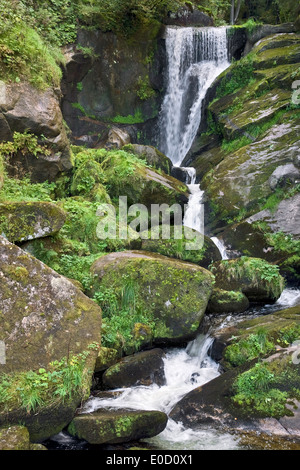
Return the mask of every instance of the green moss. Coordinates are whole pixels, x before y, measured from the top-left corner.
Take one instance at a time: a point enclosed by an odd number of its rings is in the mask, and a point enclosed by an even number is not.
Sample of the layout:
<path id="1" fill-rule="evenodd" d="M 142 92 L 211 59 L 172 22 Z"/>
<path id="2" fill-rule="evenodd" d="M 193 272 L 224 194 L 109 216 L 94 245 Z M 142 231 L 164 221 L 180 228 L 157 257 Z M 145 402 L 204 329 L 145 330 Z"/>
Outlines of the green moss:
<path id="1" fill-rule="evenodd" d="M 105 346 L 119 348 L 122 344 L 128 347 L 138 348 L 140 344 L 139 338 L 134 335 L 135 323 L 142 323 L 150 329 L 153 339 L 166 338 L 175 338 L 196 333 L 200 320 L 206 307 L 213 280 L 204 269 L 192 265 L 182 266 L 181 262 L 164 258 L 162 262 L 158 260 L 138 258 L 128 259 L 119 259 L 116 269 L 109 269 L 99 282 L 95 276 L 94 286 L 95 298 L 103 310 L 104 325 L 103 330 L 103 340 Z M 93 274 L 97 269 L 97 261 L 92 268 Z"/>
<path id="2" fill-rule="evenodd" d="M 299 399 L 300 391 L 299 370 L 291 361 L 289 357 L 266 363 L 257 363 L 254 367 L 238 376 L 233 385 L 234 394 L 232 399 L 235 404 L 243 408 L 243 412 L 252 415 L 256 415 L 262 417 L 272 417 L 279 418 L 286 415 L 293 416 L 292 411 L 288 410 L 286 406 L 289 400 L 294 398 Z"/>
<path id="3" fill-rule="evenodd" d="M 56 404 L 70 400 L 75 396 L 87 397 L 90 389 L 90 372 L 87 367 L 89 352 L 88 350 L 78 355 L 74 355 L 67 359 L 65 358 L 60 361 L 55 361 L 49 364 L 47 369 L 41 368 L 37 371 L 31 371 L 6 374 L 2 374 L 0 378 L 0 412 L 3 413 L 18 408 L 24 409 L 29 413 L 33 411 L 37 412 L 55 403 Z"/>

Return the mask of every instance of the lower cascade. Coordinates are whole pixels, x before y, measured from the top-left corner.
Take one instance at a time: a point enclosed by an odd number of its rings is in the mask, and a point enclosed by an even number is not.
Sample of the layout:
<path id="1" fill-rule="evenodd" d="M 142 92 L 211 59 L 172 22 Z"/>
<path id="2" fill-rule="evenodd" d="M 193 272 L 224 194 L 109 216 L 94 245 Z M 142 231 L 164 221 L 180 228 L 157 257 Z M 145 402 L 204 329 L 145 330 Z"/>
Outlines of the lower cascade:
<path id="1" fill-rule="evenodd" d="M 189 343 L 185 349 L 176 348 L 167 351 L 164 361 L 164 369 L 166 384 L 162 386 L 155 384 L 148 386 L 140 386 L 124 389 L 113 390 L 122 393 L 116 398 L 91 398 L 82 409 L 82 413 L 91 413 L 100 408 L 122 408 L 140 410 L 159 410 L 168 414 L 179 400 L 190 391 L 212 380 L 220 374 L 219 365 L 209 357 L 208 352 L 214 340 L 208 335 L 199 335 L 195 340 Z M 150 444 L 160 449 L 197 449 L 218 447 L 223 448 L 236 448 L 236 443 L 232 436 L 217 433 L 211 430 L 193 430 L 185 427 L 169 418 L 166 429 L 158 436 L 146 440 Z"/>
<path id="2" fill-rule="evenodd" d="M 178 401 L 185 395 L 194 389 L 201 386 L 218 377 L 221 373 L 218 363 L 211 358 L 209 354 L 214 340 L 208 330 L 208 334 L 199 334 L 196 339 L 188 343 L 185 349 L 179 348 L 171 348 L 167 351 L 164 360 L 165 385 L 135 386 L 136 387 L 114 389 L 114 398 L 103 398 L 91 397 L 80 410 L 81 414 L 92 413 L 100 409 L 158 410 L 169 414 Z M 243 449 L 238 437 L 232 433 L 216 430 L 211 427 L 201 426 L 192 429 L 184 426 L 181 422 L 176 422 L 169 417 L 167 425 L 163 432 L 156 436 L 142 441 L 157 449 L 166 450 L 234 450 Z M 300 291 L 296 289 L 285 289 L 276 304 L 253 310 L 252 315 L 248 312 L 246 316 L 241 314 L 233 319 L 231 315 L 222 316 L 218 322 L 218 327 L 214 326 L 214 330 L 232 325 L 237 321 L 255 317 L 300 304 Z M 80 444 L 63 432 L 51 438 L 59 445 L 66 448 L 74 446 L 79 449 Z"/>

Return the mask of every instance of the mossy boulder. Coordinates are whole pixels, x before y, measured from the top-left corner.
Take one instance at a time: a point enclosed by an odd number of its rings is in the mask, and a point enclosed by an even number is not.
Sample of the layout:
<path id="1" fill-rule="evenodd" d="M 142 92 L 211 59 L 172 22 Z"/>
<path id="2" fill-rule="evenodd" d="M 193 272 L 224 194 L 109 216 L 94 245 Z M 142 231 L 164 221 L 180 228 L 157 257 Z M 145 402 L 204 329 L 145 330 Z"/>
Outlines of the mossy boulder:
<path id="1" fill-rule="evenodd" d="M 6 450 L 10 451 L 14 450 L 18 450 L 22 451 L 27 450 L 47 450 L 45 447 L 39 444 L 31 444 L 30 439 L 29 433 L 26 427 L 21 425 L 11 425 L 13 426 L 0 427 L 0 450 Z"/>
<path id="2" fill-rule="evenodd" d="M 146 161 L 148 165 L 152 166 L 154 168 L 163 170 L 166 174 L 170 175 L 172 167 L 172 163 L 170 159 L 165 155 L 153 146 L 136 144 L 130 144 L 123 147 L 123 150 L 128 151 L 132 153 L 138 157 Z"/>
<path id="3" fill-rule="evenodd" d="M 57 233 L 65 223 L 66 217 L 66 213 L 58 206 L 50 202 L 14 202 L 10 203 L 0 203 L 0 232 L 5 235 L 8 240 L 12 242 L 30 240 L 48 236 Z"/>
<path id="4" fill-rule="evenodd" d="M 281 34 L 270 36 L 261 40 L 254 48 L 252 52 L 255 56 L 254 65 L 256 69 L 264 69 L 271 68 L 275 65 L 299 63 L 300 58 L 299 47 L 299 34 L 290 33 L 285 35 Z"/>
<path id="5" fill-rule="evenodd" d="M 113 444 L 132 441 L 134 440 L 152 437 L 163 431 L 166 426 L 168 418 L 165 413 L 158 411 L 134 411 L 122 410 L 99 410 L 93 413 L 87 414 L 81 414 L 75 417 L 68 427 L 68 432 L 78 438 L 83 439 L 92 444 L 101 444 L 108 443 Z"/>
<path id="6" fill-rule="evenodd" d="M 269 263 L 259 258 L 242 257 L 237 259 L 225 260 L 213 263 L 211 270 L 215 276 L 216 287 L 225 290 L 242 291 L 251 302 L 256 303 L 274 303 L 280 296 L 284 287 L 284 280 L 280 274 L 278 266 Z"/>
<path id="7" fill-rule="evenodd" d="M 226 139 L 233 139 L 238 138 L 241 134 L 245 134 L 251 125 L 260 126 L 266 122 L 271 120 L 279 111 L 286 108 L 290 102 L 291 96 L 290 91 L 287 91 L 275 88 L 271 92 L 263 94 L 262 96 L 255 99 L 254 98 L 244 102 L 243 109 L 237 109 L 231 112 L 227 113 L 223 117 L 222 112 L 227 111 L 221 107 L 222 99 L 218 101 L 210 107 L 211 112 L 216 116 L 218 116 L 218 121 L 222 128 L 222 132 Z M 232 96 L 227 96 L 222 100 L 226 101 L 225 107 L 228 108 L 228 100 Z M 251 137 L 251 131 L 247 134 Z"/>
<path id="8" fill-rule="evenodd" d="M 70 282 L 24 251 L 0 236 L 0 259 L 1 279 L 0 296 L 1 300 L 0 335 L 2 350 L 0 369 L 0 376 L 2 387 L 10 387 L 0 407 L 0 424 L 24 422 L 33 440 L 43 440 L 60 431 L 69 423 L 82 398 L 89 394 L 93 372 L 101 338 L 101 309 Z M 67 358 L 81 367 L 80 371 L 81 381 L 70 391 L 65 390 L 65 400 L 59 397 L 57 389 L 58 385 L 53 382 L 51 373 L 55 371 L 61 378 L 67 366 Z M 43 380 L 48 384 L 47 388 L 40 386 L 34 389 L 38 397 L 32 401 L 27 393 L 28 401 L 24 402 L 24 397 L 17 386 L 27 375 L 29 381 L 36 377 L 36 383 L 40 384 Z"/>
<path id="9" fill-rule="evenodd" d="M 264 316 L 239 322 L 232 326 L 225 326 L 212 334 L 215 340 L 212 349 L 212 356 L 221 363 L 225 369 L 230 369 L 250 362 L 255 359 L 263 357 L 298 340 L 300 336 L 300 305 L 279 311 Z"/>
<path id="10" fill-rule="evenodd" d="M 236 291 L 228 291 L 221 289 L 216 288 L 213 291 L 208 304 L 207 308 L 207 312 L 215 314 L 218 313 L 241 313 L 247 310 L 250 304 L 248 298 L 242 292 Z"/>
<path id="11" fill-rule="evenodd" d="M 279 266 L 280 273 L 285 279 L 287 284 L 291 286 L 298 286 L 300 278 L 299 235 L 299 224 L 297 224 L 299 203 L 299 194 L 280 202 L 276 211 L 265 210 L 253 215 L 244 221 L 230 226 L 223 231 L 220 237 L 226 246 L 228 252 L 232 258 L 242 256 L 258 257 Z"/>
<path id="12" fill-rule="evenodd" d="M 117 363 L 106 370 L 102 378 L 102 382 L 105 389 L 110 389 L 128 387 L 140 385 L 148 385 L 155 383 L 161 386 L 165 384 L 164 369 L 164 364 L 163 359 L 165 355 L 162 349 L 156 348 L 151 350 L 140 352 L 128 357 L 123 358 Z"/>
<path id="13" fill-rule="evenodd" d="M 97 189 L 97 186 L 103 185 L 111 199 L 116 199 L 120 197 L 127 197 L 127 201 L 128 205 L 139 204 L 144 204 L 149 210 L 152 204 L 167 204 L 172 205 L 175 203 L 184 204 L 188 202 L 189 192 L 187 186 L 183 183 L 165 173 L 161 170 L 157 170 L 149 166 L 145 161 L 134 154 L 128 151 L 116 149 L 108 151 L 104 149 L 79 149 L 76 154 L 75 161 L 75 168 L 71 188 L 74 194 L 80 194 L 90 198 Z M 108 202 L 104 200 L 98 202 Z"/>
<path id="14" fill-rule="evenodd" d="M 5 84 L 2 82 L 3 89 L 1 94 L 0 107 L 0 111 L 2 117 L 1 124 L 6 130 L 3 140 L 12 140 L 13 132 L 29 132 L 35 135 L 40 139 L 39 143 L 45 144 L 50 151 L 49 153 L 35 155 L 29 151 L 25 152 L 16 152 L 8 161 L 8 172 L 12 175 L 22 176 L 26 173 L 30 174 L 33 182 L 54 181 L 62 172 L 68 172 L 72 167 L 70 144 L 67 135 L 60 106 L 60 95 L 58 91 L 50 87 L 45 90 L 38 90 L 31 85 L 25 82 L 15 83 L 11 82 Z"/>
<path id="15" fill-rule="evenodd" d="M 112 253 L 101 258 L 92 265 L 91 271 L 94 277 L 93 293 L 113 292 L 115 301 L 118 306 L 115 311 L 114 318 L 122 317 L 122 309 L 124 312 L 124 295 L 130 298 L 125 306 L 132 314 L 131 332 L 138 318 L 143 317 L 143 322 L 151 326 L 152 332 L 153 344 L 172 343 L 179 343 L 195 337 L 200 324 L 203 318 L 212 289 L 214 278 L 212 274 L 200 266 L 160 255 L 144 251 L 133 250 L 116 253 Z M 123 313 L 128 318 L 128 313 Z"/>
<path id="16" fill-rule="evenodd" d="M 147 232 L 142 232 L 139 239 L 134 242 L 135 247 L 147 251 L 161 254 L 173 258 L 194 263 L 206 268 L 212 263 L 221 259 L 220 251 L 209 237 L 184 226 L 169 226 L 161 224 L 158 229 L 159 239 L 151 238 L 151 231 Z M 169 239 L 167 237 L 168 233 L 170 233 Z M 179 234 L 181 234 L 180 239 Z"/>
<path id="17" fill-rule="evenodd" d="M 118 351 L 114 349 L 101 346 L 99 353 L 96 359 L 95 368 L 95 373 L 103 372 L 104 371 L 119 361 L 120 357 L 120 355 Z"/>

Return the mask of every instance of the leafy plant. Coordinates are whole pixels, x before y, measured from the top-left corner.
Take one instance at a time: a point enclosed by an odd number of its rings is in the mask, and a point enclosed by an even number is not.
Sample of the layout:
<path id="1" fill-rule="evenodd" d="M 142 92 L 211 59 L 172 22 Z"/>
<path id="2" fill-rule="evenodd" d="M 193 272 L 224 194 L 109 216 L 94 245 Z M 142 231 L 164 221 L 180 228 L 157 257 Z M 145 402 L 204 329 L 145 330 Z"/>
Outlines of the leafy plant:
<path id="1" fill-rule="evenodd" d="M 90 354 L 89 350 L 80 354 L 54 361 L 48 364 L 47 369 L 41 368 L 36 371 L 21 372 L 13 374 L 2 374 L 0 380 L 0 406 L 3 411 L 8 410 L 12 403 L 17 404 L 20 408 L 30 412 L 37 410 L 52 403 L 63 402 L 72 398 L 77 395 L 85 396 L 89 393 L 88 374 L 86 363 L 87 358 Z"/>
<path id="2" fill-rule="evenodd" d="M 278 379 L 273 372 L 272 373 L 264 363 L 257 363 L 254 367 L 238 376 L 233 387 L 235 394 L 233 397 L 233 402 L 248 409 L 250 407 L 253 413 L 253 410 L 263 416 L 268 416 L 279 417 L 287 414 L 286 404 L 288 397 L 288 393 L 280 390 L 275 386 Z"/>

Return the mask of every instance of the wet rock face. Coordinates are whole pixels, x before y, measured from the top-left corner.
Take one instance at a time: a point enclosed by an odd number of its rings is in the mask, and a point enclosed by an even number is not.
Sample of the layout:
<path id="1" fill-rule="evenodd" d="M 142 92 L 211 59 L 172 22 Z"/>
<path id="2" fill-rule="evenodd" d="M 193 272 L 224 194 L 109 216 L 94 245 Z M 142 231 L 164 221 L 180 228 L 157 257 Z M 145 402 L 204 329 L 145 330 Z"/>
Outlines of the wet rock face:
<path id="1" fill-rule="evenodd" d="M 65 119 L 72 132 L 74 142 L 92 147 L 105 144 L 107 140 L 109 129 L 112 123 L 130 133 L 131 138 L 136 138 L 137 134 L 147 134 L 147 139 L 153 142 L 155 124 L 151 120 L 157 117 L 163 97 L 162 91 L 164 87 L 163 74 L 165 63 L 164 45 L 158 28 L 140 33 L 129 41 L 110 32 L 79 30 L 78 35 L 78 47 L 66 48 L 65 53 L 67 62 L 62 84 L 63 99 L 62 104 L 62 111 Z M 93 52 L 89 54 L 81 52 L 82 47 Z"/>
<path id="2" fill-rule="evenodd" d="M 69 143 L 63 121 L 60 105 L 60 91 L 49 88 L 44 91 L 37 90 L 27 83 L 15 84 L 11 83 L 7 84 L 1 81 L 2 94 L 0 91 L 0 122 L 2 122 L 0 140 L 11 140 L 14 132 L 24 133 L 25 131 L 39 136 L 43 135 L 44 139 L 43 143 L 47 145 L 51 148 L 50 154 L 38 156 L 27 154 L 17 154 L 9 160 L 8 170 L 11 175 L 20 174 L 21 169 L 25 172 L 30 172 L 33 182 L 53 181 L 61 172 L 70 170 L 72 167 Z"/>
<path id="3" fill-rule="evenodd" d="M 135 386 L 140 385 L 149 385 L 155 383 L 161 386 L 165 383 L 163 358 L 165 355 L 162 349 L 155 348 L 151 350 L 138 353 L 132 356 L 129 356 L 122 359 L 116 364 L 107 369 L 103 375 L 102 379 L 103 385 L 105 389 L 110 389 Z"/>
<path id="4" fill-rule="evenodd" d="M 230 67 L 219 77 L 208 91 L 207 96 L 211 103 L 208 108 L 210 115 L 218 129 L 209 139 L 200 135 L 194 143 L 184 163 L 195 167 L 203 189 L 207 196 L 207 222 L 212 230 L 223 227 L 230 221 L 242 221 L 246 216 L 260 212 L 269 197 L 274 197 L 274 192 L 287 189 L 290 194 L 293 188 L 297 189 L 299 174 L 297 159 L 299 152 L 299 116 L 289 107 L 292 103 L 292 86 L 297 74 L 299 58 L 299 34 L 277 34 L 264 38 L 256 44 L 249 55 Z M 235 85 L 235 73 L 240 73 L 252 78 L 245 87 L 243 79 L 239 85 Z M 224 89 L 225 81 L 229 88 Z M 217 141 L 223 138 L 223 144 Z M 202 127 L 206 121 L 204 116 Z M 201 132 L 208 129 L 201 128 Z"/>

